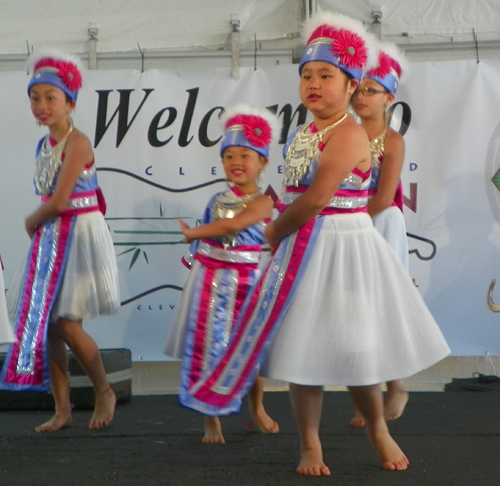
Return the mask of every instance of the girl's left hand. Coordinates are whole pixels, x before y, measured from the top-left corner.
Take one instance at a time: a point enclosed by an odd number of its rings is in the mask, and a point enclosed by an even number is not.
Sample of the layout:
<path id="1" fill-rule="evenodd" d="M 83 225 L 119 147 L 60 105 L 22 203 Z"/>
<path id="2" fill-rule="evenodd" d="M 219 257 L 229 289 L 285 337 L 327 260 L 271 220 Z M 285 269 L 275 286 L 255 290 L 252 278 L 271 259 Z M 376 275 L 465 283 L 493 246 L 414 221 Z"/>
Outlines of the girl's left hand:
<path id="1" fill-rule="evenodd" d="M 191 230 L 189 226 L 180 218 L 178 218 L 179 223 L 181 228 L 181 230 L 184 236 L 183 242 L 187 243 L 191 243 L 194 239 L 190 237 L 190 232 Z"/>
<path id="2" fill-rule="evenodd" d="M 271 247 L 272 251 L 276 250 L 276 249 L 279 245 L 281 239 L 276 233 L 274 221 L 271 221 L 271 222 L 267 224 L 264 234 L 265 234 L 266 239 Z"/>
<path id="3" fill-rule="evenodd" d="M 25 229 L 30 239 L 32 239 L 33 235 L 36 233 L 37 227 L 33 222 L 32 222 L 30 217 L 27 217 L 25 221 Z"/>

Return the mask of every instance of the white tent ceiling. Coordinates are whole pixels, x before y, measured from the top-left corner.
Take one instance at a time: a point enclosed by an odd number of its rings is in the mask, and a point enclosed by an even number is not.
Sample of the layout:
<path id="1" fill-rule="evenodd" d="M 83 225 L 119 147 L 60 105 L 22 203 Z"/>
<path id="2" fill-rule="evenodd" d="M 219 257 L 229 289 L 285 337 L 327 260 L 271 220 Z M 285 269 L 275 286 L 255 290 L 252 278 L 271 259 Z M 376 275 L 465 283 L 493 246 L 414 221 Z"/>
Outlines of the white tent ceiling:
<path id="1" fill-rule="evenodd" d="M 379 27 L 382 38 L 393 41 L 402 46 L 413 59 L 485 58 L 500 55 L 500 0 L 212 0 L 55 0 L 35 1 L 1 0 L 0 33 L 0 70 L 23 69 L 28 52 L 47 45 L 56 46 L 85 57 L 89 51 L 89 26 L 97 27 L 97 40 L 94 47 L 97 55 L 98 67 L 128 67 L 143 55 L 147 67 L 170 66 L 184 66 L 195 61 L 212 66 L 223 66 L 231 63 L 231 21 L 239 21 L 239 37 L 242 65 L 254 63 L 255 50 L 260 63 L 292 62 L 301 52 L 300 26 L 308 13 L 320 10 L 337 10 L 357 18 L 373 27 L 373 11 L 380 11 L 382 15 Z"/>

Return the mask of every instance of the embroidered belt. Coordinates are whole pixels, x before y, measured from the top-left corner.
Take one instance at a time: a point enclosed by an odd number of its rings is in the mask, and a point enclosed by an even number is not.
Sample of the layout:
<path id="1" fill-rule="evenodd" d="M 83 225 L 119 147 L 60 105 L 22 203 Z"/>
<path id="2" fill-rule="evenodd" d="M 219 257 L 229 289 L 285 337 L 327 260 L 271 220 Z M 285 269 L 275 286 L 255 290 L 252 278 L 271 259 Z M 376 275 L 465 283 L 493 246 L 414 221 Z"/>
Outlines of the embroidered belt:
<path id="1" fill-rule="evenodd" d="M 337 190 L 334 196 L 320 213 L 321 214 L 334 214 L 348 211 L 351 212 L 366 212 L 366 208 L 368 201 L 368 194 L 367 190 L 360 191 L 358 190 Z M 280 200 L 276 205 L 279 211 L 283 212 L 287 206 L 293 203 L 301 194 L 307 190 L 308 186 L 300 186 L 292 189 L 299 189 L 299 192 L 285 192 L 282 196 Z"/>
<path id="2" fill-rule="evenodd" d="M 260 260 L 261 253 L 260 246 L 256 245 L 248 245 L 235 247 L 231 250 L 212 245 L 202 240 L 196 253 L 222 262 L 233 263 L 258 264 Z"/>
<path id="3" fill-rule="evenodd" d="M 96 190 L 94 190 L 71 194 L 66 207 L 60 214 L 60 216 L 72 216 L 80 214 L 99 210 L 99 202 Z M 50 199 L 51 195 L 46 196 L 42 196 L 42 203 Z"/>

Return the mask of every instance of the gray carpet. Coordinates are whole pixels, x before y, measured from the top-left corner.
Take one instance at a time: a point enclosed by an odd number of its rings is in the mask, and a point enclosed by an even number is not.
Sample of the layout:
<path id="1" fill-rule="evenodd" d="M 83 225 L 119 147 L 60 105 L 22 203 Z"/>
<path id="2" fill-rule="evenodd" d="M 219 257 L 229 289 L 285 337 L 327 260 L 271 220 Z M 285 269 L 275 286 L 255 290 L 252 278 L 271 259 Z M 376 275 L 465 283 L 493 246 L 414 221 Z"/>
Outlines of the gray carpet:
<path id="1" fill-rule="evenodd" d="M 302 477 L 295 473 L 298 457 L 298 439 L 286 392 L 266 393 L 267 410 L 280 424 L 281 432 L 276 435 L 263 435 L 252 427 L 246 407 L 241 414 L 222 419 L 226 445 L 206 445 L 201 443 L 203 419 L 198 414 L 178 407 L 176 396 L 133 397 L 131 402 L 118 405 L 115 420 L 108 429 L 91 433 L 86 427 L 92 411 L 74 411 L 74 426 L 52 434 L 34 433 L 34 427 L 50 417 L 50 412 L 22 411 L 0 411 L 0 482 L 1 486 L 20 485 L 42 486 L 75 485 L 205 485 L 209 486 L 242 485 L 313 485 L 400 486 L 404 485 L 431 486 L 500 485 L 500 392 L 484 392 L 412 393 L 405 415 L 400 419 L 390 423 L 391 432 L 411 461 L 410 468 L 404 472 L 386 472 L 380 468 L 363 430 L 350 428 L 347 424 L 353 412 L 349 394 L 341 392 L 325 393 L 322 432 L 325 461 L 332 471 L 332 476 L 320 478 Z"/>

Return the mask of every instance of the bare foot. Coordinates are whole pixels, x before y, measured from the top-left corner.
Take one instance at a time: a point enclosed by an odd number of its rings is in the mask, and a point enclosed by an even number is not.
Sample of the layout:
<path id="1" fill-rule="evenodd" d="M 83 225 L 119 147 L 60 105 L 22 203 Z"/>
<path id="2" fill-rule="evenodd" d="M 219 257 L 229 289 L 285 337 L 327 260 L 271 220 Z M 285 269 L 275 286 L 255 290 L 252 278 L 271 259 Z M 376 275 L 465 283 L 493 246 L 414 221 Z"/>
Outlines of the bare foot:
<path id="1" fill-rule="evenodd" d="M 406 405 L 409 399 L 409 394 L 404 390 L 398 390 L 396 391 L 388 391 L 385 398 L 384 405 L 384 416 L 387 421 L 393 420 L 397 419 L 402 416 Z"/>
<path id="2" fill-rule="evenodd" d="M 53 432 L 72 425 L 72 420 L 71 409 L 61 409 L 56 411 L 53 417 L 48 421 L 34 428 L 36 432 Z"/>
<path id="3" fill-rule="evenodd" d="M 391 471 L 399 471 L 406 470 L 410 464 L 408 459 L 388 432 L 371 437 L 370 438 L 372 443 L 379 456 L 379 459 L 383 469 Z"/>
<path id="4" fill-rule="evenodd" d="M 354 417 L 350 420 L 349 425 L 353 427 L 364 427 L 365 425 L 365 420 L 363 416 L 359 410 L 355 409 L 355 413 Z"/>
<path id="5" fill-rule="evenodd" d="M 256 410 L 251 404 L 249 407 L 251 417 L 262 433 L 273 434 L 279 432 L 279 427 L 278 423 L 271 418 L 266 412 L 263 406 L 257 407 Z"/>
<path id="6" fill-rule="evenodd" d="M 103 392 L 96 395 L 94 412 L 88 427 L 91 430 L 96 430 L 104 428 L 110 424 L 114 417 L 114 413 L 116 402 L 116 397 L 110 384 L 109 387 Z"/>
<path id="7" fill-rule="evenodd" d="M 215 417 L 205 417 L 205 434 L 202 440 L 203 443 L 218 444 L 225 444 L 224 438 L 222 434 L 221 424 L 219 418 Z"/>
<path id="8" fill-rule="evenodd" d="M 319 451 L 316 449 L 309 449 L 301 452 L 301 460 L 296 470 L 298 474 L 304 475 L 317 476 L 327 476 L 331 475 L 329 468 L 324 464 L 321 449 Z"/>

